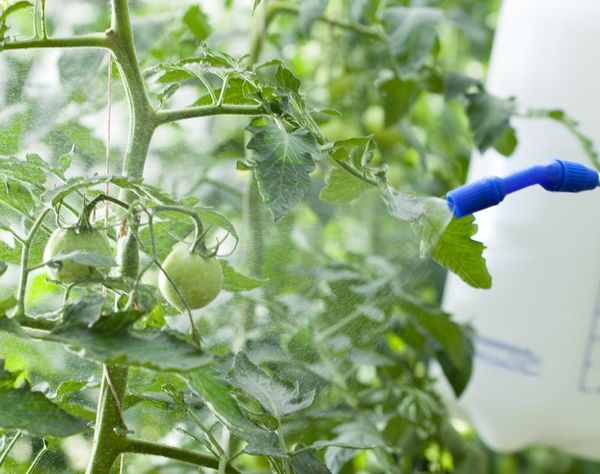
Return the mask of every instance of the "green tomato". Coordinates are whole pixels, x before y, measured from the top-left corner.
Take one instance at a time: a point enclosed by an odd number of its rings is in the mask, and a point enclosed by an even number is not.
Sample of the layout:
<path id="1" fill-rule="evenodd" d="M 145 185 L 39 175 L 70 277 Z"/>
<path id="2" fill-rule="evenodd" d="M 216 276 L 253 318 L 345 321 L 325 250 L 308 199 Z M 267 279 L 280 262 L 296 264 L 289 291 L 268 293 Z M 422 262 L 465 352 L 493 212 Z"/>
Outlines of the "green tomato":
<path id="1" fill-rule="evenodd" d="M 74 227 L 64 229 L 60 228 L 55 230 L 50 237 L 45 247 L 43 257 L 44 261 L 50 260 L 60 253 L 71 253 L 80 250 L 92 252 L 103 256 L 112 257 L 112 252 L 111 245 L 105 232 L 97 229 L 81 231 L 78 232 Z M 48 266 L 46 271 L 50 278 L 61 282 L 67 284 L 73 283 L 90 275 L 96 270 L 93 267 L 69 261 L 62 261 L 60 267 Z"/>
<path id="2" fill-rule="evenodd" d="M 217 259 L 213 257 L 207 258 L 189 251 L 190 243 L 180 243 L 175 246 L 163 263 L 164 272 L 160 272 L 158 279 L 159 288 L 164 298 L 172 305 L 180 310 L 185 308 L 182 298 L 190 309 L 197 309 L 205 306 L 216 298 L 223 286 L 223 272 Z M 178 288 L 181 298 L 177 292 L 173 284 Z M 173 283 L 169 282 L 169 277 Z"/>

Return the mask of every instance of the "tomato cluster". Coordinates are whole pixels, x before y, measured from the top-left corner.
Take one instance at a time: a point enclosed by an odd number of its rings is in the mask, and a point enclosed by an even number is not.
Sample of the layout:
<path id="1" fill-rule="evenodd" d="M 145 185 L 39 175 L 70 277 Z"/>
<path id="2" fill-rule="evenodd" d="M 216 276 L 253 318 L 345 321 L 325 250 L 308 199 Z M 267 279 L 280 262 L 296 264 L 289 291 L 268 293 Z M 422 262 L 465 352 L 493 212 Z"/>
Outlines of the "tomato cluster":
<path id="1" fill-rule="evenodd" d="M 215 299 L 223 287 L 223 272 L 217 259 L 213 256 L 206 257 L 192 251 L 190 245 L 182 242 L 175 245 L 162 264 L 162 270 L 159 275 L 158 286 L 163 297 L 172 305 L 180 310 L 202 308 Z M 107 234 L 101 229 L 70 227 L 55 230 L 48 241 L 44 251 L 44 261 L 51 261 L 61 254 L 67 254 L 79 251 L 86 251 L 108 257 L 112 256 L 112 249 Z M 47 266 L 47 273 L 50 278 L 65 284 L 70 284 L 83 281 L 97 270 L 93 267 L 68 259 Z"/>

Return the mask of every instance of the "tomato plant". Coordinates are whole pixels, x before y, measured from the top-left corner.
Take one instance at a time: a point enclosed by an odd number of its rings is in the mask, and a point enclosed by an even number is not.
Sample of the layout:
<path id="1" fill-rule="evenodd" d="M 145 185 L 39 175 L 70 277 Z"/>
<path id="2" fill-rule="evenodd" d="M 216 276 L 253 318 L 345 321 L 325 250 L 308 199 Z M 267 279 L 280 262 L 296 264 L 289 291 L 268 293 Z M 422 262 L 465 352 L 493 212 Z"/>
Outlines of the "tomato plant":
<path id="1" fill-rule="evenodd" d="M 441 195 L 464 180 L 471 153 L 495 147 L 509 156 L 518 142 L 510 120 L 519 113 L 518 98 L 492 97 L 482 83 L 491 43 L 497 1 L 449 0 L 411 3 L 398 0 L 327 1 L 231 0 L 207 2 L 44 0 L 0 2 L 0 231 L 0 467 L 8 472 L 150 472 L 243 472 L 312 473 L 499 472 L 501 462 L 451 418 L 437 390 L 432 365 L 436 361 L 457 396 L 467 387 L 473 360 L 472 332 L 439 308 L 445 271 L 452 271 L 477 288 L 492 285 L 472 216 L 452 221 Z M 533 115 L 550 117 L 576 127 L 566 115 L 537 109 Z"/>

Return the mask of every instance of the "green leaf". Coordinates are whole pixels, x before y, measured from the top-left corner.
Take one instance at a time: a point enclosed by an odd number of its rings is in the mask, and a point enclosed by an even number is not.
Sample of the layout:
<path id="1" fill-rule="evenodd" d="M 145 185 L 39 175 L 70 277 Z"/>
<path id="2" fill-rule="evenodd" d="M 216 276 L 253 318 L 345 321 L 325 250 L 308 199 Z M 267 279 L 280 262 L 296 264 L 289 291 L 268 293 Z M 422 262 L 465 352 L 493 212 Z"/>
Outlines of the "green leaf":
<path id="1" fill-rule="evenodd" d="M 418 329 L 434 349 L 437 359 L 441 366 L 457 397 L 461 395 L 466 387 L 471 375 L 474 347 L 467 331 L 460 325 L 450 320 L 450 315 L 436 308 L 427 307 L 422 303 L 413 299 L 405 298 L 400 305 L 409 312 L 416 324 Z"/>
<path id="2" fill-rule="evenodd" d="M 435 430 L 441 416 L 444 412 L 443 406 L 440 400 L 432 393 L 419 387 L 408 385 L 400 385 L 400 398 L 397 409 L 398 413 L 406 420 L 417 427 L 421 432 L 425 431 L 431 435 Z"/>
<path id="3" fill-rule="evenodd" d="M 516 148 L 518 144 L 515 128 L 509 126 L 505 131 L 503 135 L 496 141 L 494 147 L 498 152 L 504 156 L 508 157 L 512 155 Z"/>
<path id="4" fill-rule="evenodd" d="M 444 96 L 446 100 L 450 100 L 456 97 L 467 94 L 471 89 L 476 88 L 480 91 L 484 89 L 481 81 L 469 76 L 455 72 L 449 72 L 444 79 Z"/>
<path id="5" fill-rule="evenodd" d="M 187 25 L 190 30 L 199 41 L 205 41 L 212 32 L 207 16 L 198 5 L 194 5 L 187 10 L 182 19 L 184 24 Z"/>
<path id="6" fill-rule="evenodd" d="M 20 265 L 20 259 L 21 253 L 20 249 L 11 247 L 7 244 L 1 241 L 0 242 L 0 260 L 4 262 L 13 264 Z"/>
<path id="7" fill-rule="evenodd" d="M 515 111 L 515 104 L 513 99 L 504 100 L 493 96 L 485 92 L 480 92 L 467 95 L 468 102 L 466 110 L 469 119 L 474 141 L 478 149 L 481 153 L 485 152 L 488 148 L 493 147 L 498 140 L 505 134 L 510 125 L 510 120 Z"/>
<path id="8" fill-rule="evenodd" d="M 89 294 L 76 300 L 70 302 L 63 308 L 62 322 L 60 327 L 63 328 L 70 326 L 84 326 L 89 327 L 99 320 L 102 314 L 102 307 L 104 303 L 104 299 L 101 295 L 95 294 Z"/>
<path id="9" fill-rule="evenodd" d="M 115 261 L 112 257 L 110 257 L 85 250 L 79 250 L 69 253 L 60 253 L 54 257 L 48 262 L 61 262 L 68 261 L 87 266 L 98 268 L 111 268 L 117 265 Z"/>
<path id="10" fill-rule="evenodd" d="M 212 368 L 205 368 L 186 375 L 190 388 L 194 391 L 204 400 L 211 411 L 234 435 L 250 444 L 245 451 L 255 454 L 279 457 L 284 457 L 288 454 L 280 448 L 279 439 L 275 433 L 261 427 L 247 418 L 240 409 L 232 394 L 232 387 Z"/>
<path id="11" fill-rule="evenodd" d="M 369 184 L 339 167 L 333 167 L 328 174 L 326 180 L 326 185 L 321 191 L 319 196 L 321 200 L 334 204 L 348 203 L 357 199 L 367 190 L 371 187 Z"/>
<path id="12" fill-rule="evenodd" d="M 249 277 L 238 272 L 230 266 L 227 260 L 219 259 L 220 264 L 223 272 L 223 287 L 226 291 L 235 292 L 248 291 L 261 286 L 265 281 Z"/>
<path id="13" fill-rule="evenodd" d="M 337 435 L 333 440 L 325 441 L 316 441 L 310 447 L 316 450 L 327 448 L 325 455 L 325 463 L 332 472 L 338 473 L 345 464 L 352 459 L 359 453 L 358 449 L 371 449 L 380 447 L 383 448 L 387 446 L 381 434 L 373 424 L 364 418 L 359 418 L 355 421 L 340 424 L 334 428 Z"/>
<path id="14" fill-rule="evenodd" d="M 0 155 L 13 155 L 19 152 L 22 143 L 32 114 L 32 109 L 19 104 L 14 106 L 4 108 L 2 114 L 0 121 Z"/>
<path id="15" fill-rule="evenodd" d="M 45 137 L 45 141 L 50 142 L 56 140 L 63 140 L 66 144 L 70 144 L 74 145 L 77 152 L 86 157 L 99 161 L 104 158 L 105 150 L 105 145 L 102 140 L 96 137 L 91 129 L 78 122 L 72 121 L 57 125 L 49 135 Z"/>
<path id="16" fill-rule="evenodd" d="M 404 81 L 399 78 L 392 78 L 380 84 L 379 89 L 384 99 L 385 121 L 386 125 L 391 125 L 395 123 L 400 119 L 409 113 L 415 103 L 421 94 L 422 90 L 418 83 L 413 81 Z"/>
<path id="17" fill-rule="evenodd" d="M 443 17 L 441 10 L 427 7 L 391 7 L 386 10 L 384 16 L 387 29 L 390 39 L 390 49 L 393 56 L 400 76 L 404 79 L 409 79 L 415 76 L 416 74 L 426 62 L 432 50 L 437 38 L 437 27 Z"/>
<path id="18" fill-rule="evenodd" d="M 11 430 L 15 429 L 29 434 L 33 436 L 62 438 L 87 430 L 87 421 L 71 415 L 49 400 L 43 393 L 31 391 L 27 382 L 17 389 L 13 387 L 14 377 L 4 370 L 0 369 L 0 429 Z"/>
<path id="19" fill-rule="evenodd" d="M 228 376 L 228 381 L 258 401 L 264 409 L 278 420 L 287 415 L 294 413 L 310 406 L 314 400 L 315 392 L 314 390 L 301 394 L 298 384 L 291 387 L 281 381 L 270 377 L 250 361 L 243 352 L 238 352 L 235 357 L 233 366 Z"/>
<path id="20" fill-rule="evenodd" d="M 452 219 L 433 248 L 431 253 L 433 258 L 444 267 L 452 271 L 472 287 L 485 289 L 491 287 L 492 279 L 487 268 L 483 253 L 485 246 L 480 242 L 476 241 L 470 238 L 478 231 L 474 216 L 470 215 L 459 219 Z"/>
<path id="21" fill-rule="evenodd" d="M 441 265 L 455 273 L 470 285 L 476 288 L 491 288 L 491 277 L 487 269 L 483 253 L 485 246 L 481 243 L 470 238 L 478 231 L 472 215 L 459 219 L 453 219 L 446 203 L 443 199 L 429 197 L 419 199 L 423 206 L 421 214 L 411 221 L 413 230 L 420 239 L 420 250 L 422 258 L 430 255 Z"/>
<path id="22" fill-rule="evenodd" d="M 260 192 L 275 220 L 279 219 L 301 200 L 310 185 L 310 179 L 309 174 L 316 168 L 316 161 L 320 159 L 321 155 L 314 137 L 308 130 L 301 128 L 288 132 L 281 123 L 274 118 L 261 117 L 253 120 L 246 129 L 253 135 L 246 148 L 256 151 L 253 158 L 256 164 L 255 173 Z"/>
<path id="23" fill-rule="evenodd" d="M 331 472 L 324 463 L 302 444 L 298 444 L 295 449 L 290 461 L 293 469 L 296 474 L 331 474 Z"/>
<path id="24" fill-rule="evenodd" d="M 422 198 L 397 191 L 389 186 L 384 182 L 380 182 L 380 191 L 382 200 L 386 205 L 389 213 L 394 217 L 402 221 L 409 222 L 415 221 L 423 215 L 426 207 L 426 203 Z"/>
<path id="25" fill-rule="evenodd" d="M 298 22 L 301 30 L 305 35 L 308 35 L 312 26 L 323 13 L 328 5 L 329 0 L 305 0 L 300 3 Z"/>
<path id="26" fill-rule="evenodd" d="M 88 296 L 66 304 L 62 321 L 46 339 L 61 343 L 78 352 L 84 357 L 102 362 L 144 367 L 150 369 L 179 372 L 193 370 L 206 365 L 211 362 L 211 357 L 174 334 L 165 331 L 149 330 L 142 331 L 127 328 L 142 315 L 138 311 L 120 312 L 100 316 L 100 295 Z"/>
<path id="27" fill-rule="evenodd" d="M 299 93 L 300 81 L 291 71 L 280 64 L 277 69 L 275 75 L 278 85 L 283 88 L 295 93 Z"/>

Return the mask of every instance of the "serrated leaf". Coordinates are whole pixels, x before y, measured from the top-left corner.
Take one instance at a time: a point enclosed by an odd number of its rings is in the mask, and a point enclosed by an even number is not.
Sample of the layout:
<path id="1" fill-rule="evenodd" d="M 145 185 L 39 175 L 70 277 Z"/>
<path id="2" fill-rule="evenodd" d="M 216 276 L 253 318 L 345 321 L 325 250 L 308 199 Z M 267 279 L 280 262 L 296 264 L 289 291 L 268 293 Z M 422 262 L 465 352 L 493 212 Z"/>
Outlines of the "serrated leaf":
<path id="1" fill-rule="evenodd" d="M 14 376 L 0 368 L 0 428 L 6 430 L 18 430 L 34 436 L 48 437 L 65 437 L 87 430 L 87 424 L 85 420 L 76 417 L 68 413 L 52 402 L 41 392 L 31 391 L 29 385 L 25 384 L 19 388 L 13 388 Z"/>
<path id="2" fill-rule="evenodd" d="M 418 329 L 433 348 L 437 359 L 441 366 L 457 397 L 461 395 L 466 387 L 471 375 L 474 350 L 472 342 L 466 329 L 450 319 L 450 315 L 437 308 L 428 307 L 416 300 L 405 298 L 401 303 L 402 307 L 407 310 L 415 322 Z"/>
<path id="3" fill-rule="evenodd" d="M 427 7 L 391 7 L 386 10 L 384 15 L 386 27 L 390 38 L 390 49 L 395 61 L 400 76 L 404 79 L 409 79 L 415 76 L 428 59 L 437 38 L 437 27 L 443 17 L 441 10 Z"/>
<path id="4" fill-rule="evenodd" d="M 279 63 L 275 75 L 275 77 L 279 86 L 285 89 L 294 93 L 299 93 L 300 82 L 298 78 L 288 69 Z"/>
<path id="5" fill-rule="evenodd" d="M 85 326 L 90 327 L 101 317 L 102 311 L 102 307 L 104 303 L 104 299 L 101 295 L 95 294 L 91 294 L 80 297 L 76 300 L 68 302 L 63 309 L 61 328 L 71 325 L 78 326 Z"/>
<path id="6" fill-rule="evenodd" d="M 331 474 L 331 472 L 324 463 L 302 444 L 298 444 L 295 449 L 290 461 L 295 474 Z"/>
<path id="7" fill-rule="evenodd" d="M 308 130 L 302 128 L 289 132 L 274 118 L 261 117 L 253 120 L 246 129 L 253 135 L 246 148 L 256 151 L 253 158 L 256 163 L 255 174 L 261 194 L 275 220 L 279 219 L 301 200 L 310 185 L 310 179 L 309 174 L 316 168 L 316 163 L 321 157 L 315 138 Z"/>
<path id="8" fill-rule="evenodd" d="M 320 449 L 327 448 L 325 455 L 325 463 L 330 470 L 334 473 L 338 473 L 345 464 L 352 459 L 359 453 L 359 449 L 371 449 L 379 447 L 387 447 L 386 443 L 381 434 L 372 423 L 370 423 L 363 419 L 358 419 L 355 421 L 341 424 L 335 427 L 335 431 L 337 435 L 335 439 L 327 441 L 317 441 L 310 446 L 313 449 Z"/>
<path id="9" fill-rule="evenodd" d="M 431 252 L 433 258 L 444 267 L 455 273 L 468 284 L 473 287 L 485 289 L 491 287 L 492 279 L 487 268 L 483 253 L 485 246 L 480 242 L 476 241 L 470 238 L 478 231 L 474 216 L 470 215 L 459 219 L 452 219 Z"/>
<path id="10" fill-rule="evenodd" d="M 403 385 L 399 387 L 400 389 L 400 398 L 397 409 L 398 413 L 405 419 L 417 427 L 422 432 L 427 432 L 432 433 L 440 417 L 443 413 L 443 407 L 441 401 L 430 392 L 415 386 L 407 385 Z"/>
<path id="11" fill-rule="evenodd" d="M 246 451 L 259 455 L 264 455 L 278 457 L 286 457 L 287 453 L 281 450 L 277 434 L 265 429 L 248 419 L 242 412 L 231 394 L 232 388 L 213 368 L 205 368 L 186 375 L 190 388 L 204 400 L 211 411 L 232 433 L 248 443 Z"/>
<path id="12" fill-rule="evenodd" d="M 166 331 L 150 330 L 141 331 L 127 328 L 143 314 L 136 311 L 120 312 L 100 316 L 100 296 L 91 297 L 88 296 L 66 306 L 62 321 L 46 339 L 61 343 L 74 350 L 79 351 L 81 356 L 106 363 L 137 366 L 158 370 L 181 372 L 193 370 L 206 365 L 211 362 L 211 357 L 174 334 Z"/>
<path id="13" fill-rule="evenodd" d="M 319 196 L 321 200 L 334 204 L 349 203 L 359 198 L 364 192 L 370 188 L 369 184 L 346 171 L 338 167 L 334 167 L 329 172 L 326 179 L 326 185 L 321 191 Z"/>
<path id="14" fill-rule="evenodd" d="M 480 92 L 467 95 L 468 104 L 466 110 L 473 136 L 474 141 L 479 151 L 483 153 L 489 148 L 494 146 L 497 140 L 501 138 L 510 126 L 510 120 L 515 111 L 515 104 L 512 99 L 504 100 L 493 96 L 485 92 Z"/>
<path id="15" fill-rule="evenodd" d="M 16 429 L 35 436 L 66 437 L 87 430 L 87 422 L 68 413 L 51 402 L 41 392 L 33 392 L 23 389 L 12 389 L 0 388 L 0 428 L 7 430 Z"/>
<path id="16" fill-rule="evenodd" d="M 228 376 L 228 381 L 258 401 L 264 409 L 278 420 L 287 415 L 294 413 L 310 406 L 314 400 L 315 392 L 314 390 L 301 394 L 298 385 L 291 387 L 279 380 L 270 377 L 250 361 L 244 353 L 239 352 L 235 357 L 233 366 Z"/>
<path id="17" fill-rule="evenodd" d="M 452 217 L 445 200 L 431 197 L 427 197 L 418 199 L 422 206 L 420 214 L 410 221 L 414 232 L 420 239 L 420 251 L 422 258 L 431 255 L 440 265 L 455 273 L 470 285 L 476 288 L 491 288 L 491 277 L 487 269 L 485 260 L 482 255 L 485 247 L 482 243 L 471 239 L 477 230 L 473 215 L 456 220 Z"/>
<path id="18" fill-rule="evenodd" d="M 241 274 L 231 267 L 227 261 L 223 259 L 218 259 L 223 272 L 223 289 L 227 291 L 234 292 L 248 291 L 261 286 L 264 282 L 264 280 L 257 279 Z"/>
<path id="19" fill-rule="evenodd" d="M 73 121 L 58 125 L 45 139 L 47 141 L 62 139 L 67 143 L 75 146 L 76 151 L 83 155 L 92 159 L 100 160 L 104 156 L 105 150 L 105 145 L 102 140 L 95 136 L 92 130 L 78 122 Z"/>
<path id="20" fill-rule="evenodd" d="M 199 41 L 205 41 L 211 33 L 212 29 L 209 23 L 207 16 L 197 4 L 188 8 L 188 9 L 183 16 L 182 21 L 190 30 Z"/>
<path id="21" fill-rule="evenodd" d="M 482 90 L 483 86 L 480 80 L 463 74 L 455 72 L 449 72 L 444 79 L 444 96 L 446 100 L 450 100 L 461 95 L 467 94 L 471 89 L 475 88 Z"/>
<path id="22" fill-rule="evenodd" d="M 385 121 L 386 125 L 390 126 L 409 113 L 415 103 L 421 94 L 422 90 L 418 83 L 413 81 L 405 81 L 399 78 L 392 78 L 380 84 L 379 89 L 384 99 Z"/>

